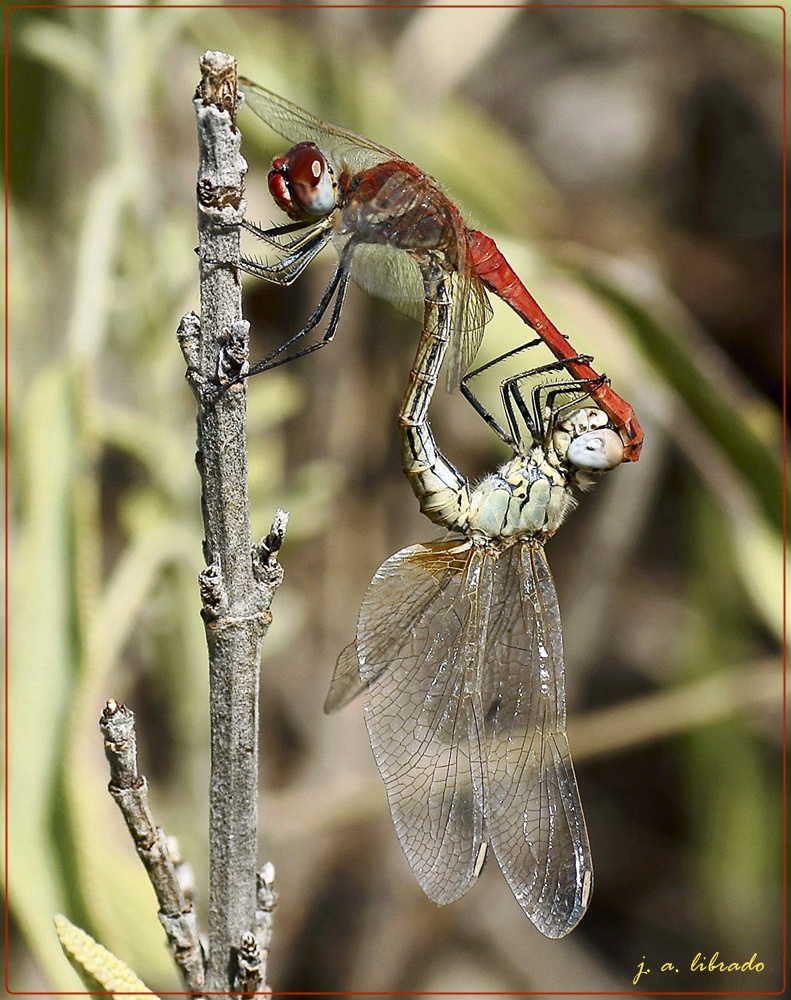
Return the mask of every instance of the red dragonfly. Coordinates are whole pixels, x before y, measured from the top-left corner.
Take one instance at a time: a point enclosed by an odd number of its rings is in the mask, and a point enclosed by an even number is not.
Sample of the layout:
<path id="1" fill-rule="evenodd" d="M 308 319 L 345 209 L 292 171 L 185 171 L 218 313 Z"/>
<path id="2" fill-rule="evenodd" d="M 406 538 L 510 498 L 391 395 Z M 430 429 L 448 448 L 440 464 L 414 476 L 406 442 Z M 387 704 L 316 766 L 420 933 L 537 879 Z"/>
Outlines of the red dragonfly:
<path id="1" fill-rule="evenodd" d="M 434 379 L 448 348 L 448 387 L 455 390 L 474 359 L 491 313 L 486 288 L 508 304 L 543 341 L 574 378 L 601 383 L 591 396 L 616 426 L 624 445 L 624 460 L 637 461 L 644 437 L 632 408 L 586 363 L 534 300 L 490 237 L 465 225 L 460 212 L 433 178 L 389 149 L 344 128 L 325 121 L 242 76 L 238 81 L 248 107 L 276 132 L 294 144 L 284 156 L 275 158 L 267 181 L 275 202 L 294 222 L 267 230 L 246 222 L 244 228 L 277 248 L 282 257 L 273 265 L 245 257 L 239 263 L 245 272 L 282 284 L 291 284 L 326 245 L 332 242 L 340 255 L 337 267 L 319 303 L 304 327 L 276 350 L 250 369 L 248 374 L 266 370 L 323 347 L 332 340 L 338 324 L 349 279 L 402 305 L 409 312 L 409 303 L 424 303 L 426 320 L 419 350 L 425 355 L 416 365 Z M 328 323 L 320 341 L 289 354 L 288 350 L 318 325 L 329 310 Z M 412 414 L 419 423 L 425 413 Z"/>

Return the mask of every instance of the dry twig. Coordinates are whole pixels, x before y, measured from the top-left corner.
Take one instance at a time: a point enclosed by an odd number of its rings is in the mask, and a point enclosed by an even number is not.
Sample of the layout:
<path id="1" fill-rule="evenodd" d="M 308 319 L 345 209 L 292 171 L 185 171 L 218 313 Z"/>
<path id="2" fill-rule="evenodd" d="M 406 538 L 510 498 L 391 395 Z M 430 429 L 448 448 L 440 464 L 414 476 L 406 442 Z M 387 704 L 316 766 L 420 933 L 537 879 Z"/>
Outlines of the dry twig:
<path id="1" fill-rule="evenodd" d="M 186 987 L 193 993 L 200 993 L 203 988 L 204 967 L 195 914 L 179 880 L 177 869 L 164 833 L 155 823 L 149 807 L 146 779 L 138 773 L 134 713 L 111 699 L 107 702 L 100 721 L 106 756 L 110 766 L 111 780 L 108 789 L 121 811 L 159 902 L 159 918 L 165 930 L 176 962 L 180 970 Z"/>

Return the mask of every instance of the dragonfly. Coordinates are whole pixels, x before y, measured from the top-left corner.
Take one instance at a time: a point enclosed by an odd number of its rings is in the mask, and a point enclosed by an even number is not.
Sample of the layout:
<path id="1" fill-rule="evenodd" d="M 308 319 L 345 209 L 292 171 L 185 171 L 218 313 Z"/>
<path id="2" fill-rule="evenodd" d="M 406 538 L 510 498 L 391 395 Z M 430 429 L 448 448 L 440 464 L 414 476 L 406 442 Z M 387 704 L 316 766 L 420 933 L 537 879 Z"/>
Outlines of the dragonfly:
<path id="1" fill-rule="evenodd" d="M 400 425 L 402 464 L 424 515 L 450 533 L 440 540 L 409 546 L 389 558 L 375 574 L 359 609 L 355 640 L 338 658 L 324 710 L 334 712 L 364 692 L 365 720 L 400 845 L 423 891 L 437 904 L 448 904 L 465 894 L 475 882 L 491 850 L 522 910 L 542 934 L 555 939 L 568 934 L 585 914 L 594 888 L 589 841 L 566 733 L 563 639 L 558 601 L 544 547 L 575 503 L 572 486 L 589 486 L 597 474 L 613 469 L 624 459 L 624 445 L 604 410 L 589 403 L 606 379 L 569 379 L 566 365 L 556 361 L 502 380 L 501 390 L 505 427 L 477 400 L 477 409 L 514 452 L 508 461 L 474 487 L 438 449 L 429 423 Z M 466 393 L 472 378 L 520 351 L 542 343 L 538 338 L 465 376 Z M 432 391 L 417 379 L 417 394 Z M 589 364 L 593 358 L 579 355 L 578 364 Z"/>
<path id="2" fill-rule="evenodd" d="M 279 258 L 272 264 L 250 257 L 241 257 L 240 268 L 247 273 L 287 286 L 297 279 L 321 250 L 331 243 L 338 252 L 338 262 L 320 301 L 303 327 L 269 355 L 248 369 L 246 377 L 321 349 L 334 339 L 350 279 L 394 302 L 407 312 L 423 311 L 422 353 L 437 352 L 440 366 L 447 350 L 447 383 L 450 390 L 457 388 L 478 352 L 486 323 L 492 315 L 487 289 L 507 303 L 542 340 L 575 378 L 590 381 L 592 397 L 622 437 L 625 461 L 638 459 L 644 435 L 631 406 L 591 369 L 535 301 L 491 238 L 465 224 L 460 210 L 432 177 L 388 148 L 314 115 L 246 78 L 238 78 L 247 106 L 276 132 L 294 145 L 283 155 L 274 158 L 268 177 L 269 192 L 292 222 L 267 229 L 245 220 L 243 227 L 278 251 Z M 447 308 L 439 311 L 445 324 L 438 328 L 428 320 L 439 295 L 448 296 Z M 296 346 L 327 317 L 326 328 L 318 341 L 307 346 Z"/>

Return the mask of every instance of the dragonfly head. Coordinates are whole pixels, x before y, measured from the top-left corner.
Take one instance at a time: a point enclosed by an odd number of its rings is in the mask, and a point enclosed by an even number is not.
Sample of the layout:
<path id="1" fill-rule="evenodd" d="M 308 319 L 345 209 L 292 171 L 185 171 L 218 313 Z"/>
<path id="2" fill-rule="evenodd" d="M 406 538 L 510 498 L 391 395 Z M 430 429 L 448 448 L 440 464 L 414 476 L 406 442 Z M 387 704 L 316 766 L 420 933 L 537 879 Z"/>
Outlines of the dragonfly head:
<path id="1" fill-rule="evenodd" d="M 602 410 L 592 407 L 586 407 L 578 410 L 558 422 L 553 437 L 553 443 L 557 454 L 577 469 L 587 472 L 601 472 L 613 469 L 624 460 L 624 446 L 620 437 L 608 424 L 608 418 Z"/>
<path id="2" fill-rule="evenodd" d="M 298 221 L 308 217 L 328 216 L 337 206 L 337 183 L 333 169 L 314 142 L 302 142 L 292 147 L 285 156 L 274 158 L 268 177 L 269 189 L 277 205 L 293 219 Z"/>

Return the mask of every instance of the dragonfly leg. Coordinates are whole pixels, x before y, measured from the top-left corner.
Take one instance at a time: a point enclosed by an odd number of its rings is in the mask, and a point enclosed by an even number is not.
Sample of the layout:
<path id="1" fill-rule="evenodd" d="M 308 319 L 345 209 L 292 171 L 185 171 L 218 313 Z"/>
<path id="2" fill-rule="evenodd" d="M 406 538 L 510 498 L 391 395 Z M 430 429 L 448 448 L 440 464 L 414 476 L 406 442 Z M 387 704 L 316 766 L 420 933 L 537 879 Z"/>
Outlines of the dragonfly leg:
<path id="1" fill-rule="evenodd" d="M 502 363 L 515 355 L 520 354 L 530 349 L 543 343 L 542 338 L 538 337 L 535 339 L 527 342 L 500 355 L 471 371 L 464 378 L 465 382 L 470 380 L 478 376 L 484 372 Z"/>
<path id="2" fill-rule="evenodd" d="M 331 232 L 323 231 L 311 235 L 309 239 L 303 240 L 297 248 L 293 250 L 289 247 L 277 247 L 291 250 L 275 264 L 268 265 L 255 258 L 242 257 L 239 261 L 239 266 L 242 271 L 265 280 L 283 285 L 290 285 L 304 270 L 331 239 Z"/>
<path id="3" fill-rule="evenodd" d="M 276 246 L 291 248 L 297 245 L 319 227 L 310 221 L 303 221 L 272 227 L 265 229 L 257 224 L 244 219 L 240 224 L 243 228 L 257 238 Z M 280 242 L 280 237 L 289 235 L 295 232 L 301 233 L 294 241 L 285 244 Z M 311 233 L 307 234 L 303 231 L 310 227 Z M 324 226 L 323 221 L 319 226 Z"/>
<path id="4" fill-rule="evenodd" d="M 349 282 L 348 262 L 345 267 L 341 261 L 316 310 L 304 327 L 269 355 L 249 368 L 247 372 L 240 376 L 240 380 L 280 366 L 305 356 L 331 343 L 335 335 Z M 281 357 L 295 343 L 316 327 L 326 311 L 334 295 L 335 299 L 326 330 L 319 341 L 288 355 Z"/>
<path id="5" fill-rule="evenodd" d="M 513 432 L 513 424 L 511 424 L 512 434 L 505 430 L 499 422 L 483 404 L 473 392 L 468 383 L 484 372 L 512 357 L 542 343 L 541 338 L 537 338 L 497 357 L 465 375 L 460 384 L 461 391 L 469 403 L 503 441 L 510 447 L 516 447 L 517 439 Z"/>
<path id="6" fill-rule="evenodd" d="M 571 383 L 549 383 L 540 387 L 540 391 L 546 392 L 546 398 L 541 412 L 551 412 L 555 421 L 571 410 L 577 408 L 587 399 L 592 397 L 594 392 L 607 382 L 606 376 L 602 375 L 598 379 L 576 380 Z M 577 390 L 577 395 L 559 404 L 554 401 L 560 395 L 568 395 L 572 388 Z M 536 406 L 541 407 L 540 399 L 536 399 Z"/>
<path id="7" fill-rule="evenodd" d="M 527 378 L 535 379 L 540 375 L 567 370 L 565 362 L 552 362 L 528 372 L 516 374 L 501 382 L 501 391 L 504 407 L 513 432 L 518 438 L 519 434 L 515 409 L 519 411 L 535 443 L 547 443 L 547 430 L 545 426 L 545 411 L 549 403 L 541 405 L 541 393 L 553 387 L 557 390 L 555 394 L 579 391 L 582 385 L 590 383 L 590 388 L 578 399 L 585 398 L 604 378 L 598 375 L 593 379 L 582 381 L 578 379 L 547 383 L 539 382 L 533 385 L 531 392 L 532 409 L 528 407 L 519 384 Z M 574 360 L 586 365 L 593 360 L 589 355 L 575 355 Z"/>
<path id="8" fill-rule="evenodd" d="M 586 399 L 591 397 L 594 393 L 606 380 L 606 376 L 597 376 L 596 378 L 571 380 L 559 382 L 541 384 L 534 387 L 531 394 L 534 418 L 539 429 L 539 439 L 544 446 L 548 447 L 557 420 L 570 409 L 577 408 Z M 515 384 L 512 388 L 512 393 L 519 398 L 521 405 L 525 405 L 519 386 Z M 572 392 L 576 395 L 557 406 L 555 400 L 560 395 L 569 396 Z M 546 392 L 545 400 L 542 404 L 541 395 Z M 549 421 L 545 418 L 549 410 Z"/>
<path id="9" fill-rule="evenodd" d="M 545 385 L 535 386 L 532 410 L 525 401 L 519 386 L 520 381 L 546 373 L 564 371 L 569 363 L 587 365 L 593 360 L 591 356 L 575 354 L 565 361 L 554 361 L 527 371 L 513 374 L 500 382 L 500 394 L 509 429 L 505 430 L 498 421 L 484 406 L 468 385 L 469 381 L 483 372 L 543 342 L 542 338 L 537 338 L 501 355 L 465 376 L 460 387 L 467 400 L 509 447 L 517 448 L 522 436 L 516 417 L 517 409 L 534 441 L 543 441 L 545 437 L 543 411 L 535 394 L 546 389 Z M 569 387 L 580 386 L 580 379 L 573 382 L 553 383 L 561 392 L 564 385 L 569 392 Z M 602 383 L 603 377 L 594 372 L 594 378 L 590 380 L 592 386 Z"/>
<path id="10" fill-rule="evenodd" d="M 314 352 L 332 341 L 336 331 L 345 298 L 349 280 L 349 274 L 352 256 L 357 244 L 351 239 L 344 248 L 335 271 L 316 309 L 304 327 L 268 355 L 232 380 L 229 385 L 242 381 L 252 376 L 272 369 Z M 335 299 L 326 330 L 319 342 L 282 357 L 284 353 L 318 325 L 334 298 Z"/>

